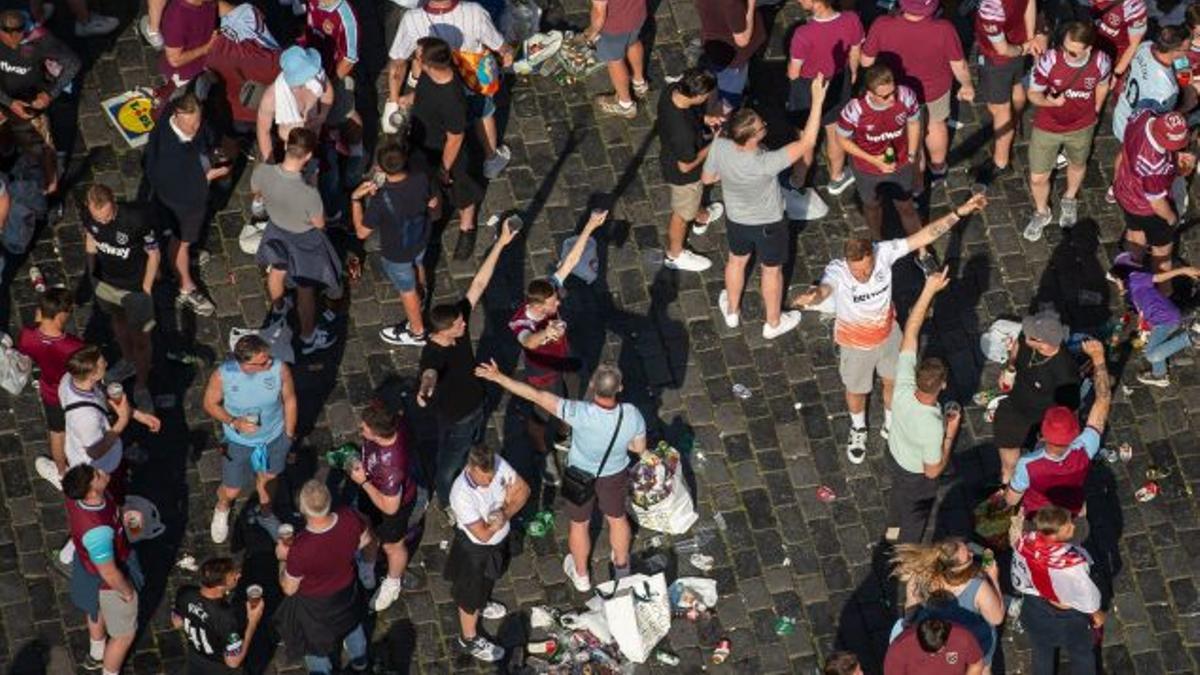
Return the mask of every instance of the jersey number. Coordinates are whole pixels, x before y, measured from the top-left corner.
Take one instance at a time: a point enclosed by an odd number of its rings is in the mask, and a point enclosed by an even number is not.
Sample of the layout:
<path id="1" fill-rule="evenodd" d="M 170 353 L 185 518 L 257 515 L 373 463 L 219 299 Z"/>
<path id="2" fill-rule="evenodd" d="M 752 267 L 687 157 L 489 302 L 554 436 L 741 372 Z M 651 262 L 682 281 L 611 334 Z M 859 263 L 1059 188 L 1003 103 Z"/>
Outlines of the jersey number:
<path id="1" fill-rule="evenodd" d="M 214 651 L 210 645 L 206 631 L 202 628 L 198 628 L 190 622 L 190 619 L 184 618 L 184 629 L 195 649 L 202 652 L 207 655 L 213 655 Z"/>

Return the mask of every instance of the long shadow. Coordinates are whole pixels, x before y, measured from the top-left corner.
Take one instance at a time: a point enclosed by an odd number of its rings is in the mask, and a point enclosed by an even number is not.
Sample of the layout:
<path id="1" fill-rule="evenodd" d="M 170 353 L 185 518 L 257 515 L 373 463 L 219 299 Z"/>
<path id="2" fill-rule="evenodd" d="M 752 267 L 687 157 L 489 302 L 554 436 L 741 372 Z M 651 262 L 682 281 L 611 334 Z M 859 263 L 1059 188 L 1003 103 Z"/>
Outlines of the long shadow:
<path id="1" fill-rule="evenodd" d="M 1072 331 L 1099 334 L 1112 317 L 1110 308 L 1111 288 L 1105 277 L 1106 266 L 1098 257 L 1101 252 L 1098 223 L 1090 217 L 1079 222 L 1073 227 L 1063 231 L 1062 240 L 1054 248 L 1029 306 L 1031 312 L 1045 304 L 1052 304 Z"/>

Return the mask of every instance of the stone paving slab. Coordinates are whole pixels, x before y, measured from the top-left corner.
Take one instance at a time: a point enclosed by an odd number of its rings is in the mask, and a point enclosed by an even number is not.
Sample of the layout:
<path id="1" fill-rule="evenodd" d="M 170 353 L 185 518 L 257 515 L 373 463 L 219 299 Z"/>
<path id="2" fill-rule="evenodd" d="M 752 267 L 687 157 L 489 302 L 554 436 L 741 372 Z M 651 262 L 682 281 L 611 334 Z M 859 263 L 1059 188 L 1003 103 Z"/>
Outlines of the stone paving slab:
<path id="1" fill-rule="evenodd" d="M 711 666 L 699 627 L 678 621 L 665 644 L 683 660 L 676 670 L 652 664 L 638 671 L 810 673 L 833 648 L 853 647 L 877 673 L 894 613 L 879 546 L 888 484 L 881 441 L 874 437 L 869 461 L 848 465 L 841 447 L 849 425 L 827 323 L 807 315 L 799 331 L 769 343 L 761 338 L 762 305 L 756 282 L 748 284 L 742 327 L 727 330 L 714 309 L 722 281 L 720 266 L 696 276 L 661 269 L 661 237 L 669 209 L 653 136 L 652 103 L 631 122 L 597 117 L 588 99 L 606 87 L 602 73 L 568 88 L 537 77 L 513 82 L 504 133 L 514 162 L 489 188 L 483 214 L 521 207 L 531 216 L 521 244 L 507 254 L 471 326 L 481 353 L 512 369 L 518 352 L 504 327 L 526 280 L 543 273 L 596 194 L 616 192 L 612 224 L 602 231 L 603 283 L 568 300 L 594 309 L 571 321 L 576 344 L 586 344 L 627 372 L 627 393 L 647 417 L 652 439 L 694 437 L 704 459 L 692 458 L 700 523 L 722 596 L 718 615 L 735 648 L 725 666 Z M 1200 597 L 1193 560 L 1200 556 L 1200 528 L 1191 491 L 1200 479 L 1200 373 L 1193 364 L 1173 369 L 1174 389 L 1148 390 L 1125 376 L 1114 407 L 1108 443 L 1129 441 L 1137 453 L 1129 465 L 1097 465 L 1090 483 L 1089 509 L 1113 515 L 1092 525 L 1115 544 L 1096 556 L 1111 575 L 1112 614 L 1102 650 L 1108 673 L 1196 673 L 1200 664 Z M 88 644 L 82 617 L 69 605 L 65 580 L 47 569 L 47 554 L 66 538 L 60 496 L 32 472 L 33 458 L 46 452 L 40 405 L 30 390 L 0 402 L 0 673 L 73 672 Z M 159 354 L 154 389 L 178 397 L 135 485 L 159 504 L 171 532 L 141 549 L 157 582 L 145 594 L 144 627 L 127 673 L 181 673 L 184 643 L 169 621 L 169 597 L 189 575 L 168 568 L 183 551 L 202 557 L 230 550 L 208 541 L 208 518 L 219 473 L 218 428 L 200 412 L 201 387 L 208 370 L 172 365 Z M 1054 226 L 1034 245 L 1019 236 L 1030 208 L 1022 180 L 1013 177 L 992 190 L 989 209 L 937 244 L 957 280 L 937 306 L 927 348 L 946 354 L 954 371 L 954 396 L 963 401 L 995 375 L 973 348 L 978 335 L 995 317 L 1024 311 L 1041 282 L 1043 268 L 1064 237 Z M 418 352 L 384 346 L 375 333 L 400 315 L 400 306 L 372 256 L 363 280 L 351 290 L 350 312 L 335 350 L 296 366 L 308 428 L 289 481 L 322 471 L 313 456 L 356 432 L 355 410 L 378 392 L 411 388 Z M 72 167 L 75 184 L 102 181 L 132 198 L 140 181 L 138 154 L 125 147 L 99 109 L 100 98 L 150 81 L 156 61 L 127 24 L 118 37 L 80 44 L 89 62 L 79 102 Z M 458 625 L 447 587 L 439 578 L 447 529 L 433 518 L 415 560 L 431 580 L 373 621 L 373 649 L 380 672 L 488 672 L 449 650 Z M 216 217 L 207 246 L 213 258 L 201 275 L 220 307 L 214 319 L 174 316 L 163 297 L 160 319 L 198 347 L 218 355 L 229 327 L 259 324 L 266 306 L 261 273 L 235 242 L 248 201 L 246 171 L 228 204 Z M 581 603 L 560 573 L 567 523 L 559 513 L 553 537 L 527 540 L 496 595 L 513 608 Z M 35 295 L 23 275 L 36 262 L 51 282 L 77 283 L 84 262 L 76 205 L 68 202 L 63 220 L 43 231 L 12 285 L 12 326 L 31 319 Z M 966 510 L 998 465 L 981 409 L 968 407 L 941 513 L 941 532 L 960 533 Z M 817 223 L 794 223 L 796 256 L 789 279 L 796 289 L 815 279 L 848 234 L 866 232 L 851 192 L 831 200 L 831 216 Z M 657 97 L 664 74 L 677 73 L 695 54 L 696 12 L 688 0 L 655 3 L 650 73 Z M 1080 207 L 1100 224 L 1099 265 L 1116 249 L 1121 218 L 1103 199 L 1116 142 L 1106 132 L 1099 137 Z M 791 4 L 777 12 L 767 53 L 755 67 L 754 99 L 769 108 L 784 85 L 758 76 L 782 72 L 784 34 L 801 13 Z M 358 2 L 369 68 L 381 68 L 385 27 L 397 23 L 393 5 Z M 498 401 L 487 437 L 516 462 L 527 455 L 525 439 L 507 401 Z M 465 287 L 477 263 L 438 260 L 435 298 L 454 299 Z M 1157 501 L 1138 505 L 1131 496 L 1150 462 L 1174 470 Z M 1025 637 L 1006 629 L 995 672 L 1028 671 Z M 929 196 L 931 218 L 968 196 L 969 177 L 958 172 Z M 260 541 L 251 536 L 232 545 L 246 554 L 247 578 L 269 578 L 275 570 Z M 963 106 L 956 141 L 960 150 L 988 119 L 984 111 Z M 77 329 L 109 347 L 112 343 L 87 303 L 76 312 Z M 721 225 L 690 242 L 719 261 L 727 251 Z M 585 2 L 549 5 L 547 15 L 581 26 L 587 21 Z M 301 672 L 300 664 L 256 652 L 254 672 Z M 897 303 L 906 308 L 919 281 L 915 269 L 898 269 Z M 669 541 L 639 532 L 634 549 L 645 556 Z M 796 633 L 778 637 L 771 623 L 783 615 L 796 618 Z M 516 621 L 487 627 L 503 639 L 522 634 Z M 834 488 L 840 499 L 825 505 L 814 494 L 820 483 Z M 413 409 L 413 421 L 427 446 L 429 422 Z M 608 543 L 596 546 L 594 569 L 603 569 Z M 749 400 L 732 396 L 735 382 L 751 388 Z M 273 23 L 281 17 L 275 3 L 262 4 Z M 1024 167 L 1025 143 L 1019 140 L 1014 163 Z M 958 168 L 983 156 L 957 153 Z M 1185 233 L 1183 255 L 1198 235 Z M 131 21 L 130 8 L 113 12 Z"/>

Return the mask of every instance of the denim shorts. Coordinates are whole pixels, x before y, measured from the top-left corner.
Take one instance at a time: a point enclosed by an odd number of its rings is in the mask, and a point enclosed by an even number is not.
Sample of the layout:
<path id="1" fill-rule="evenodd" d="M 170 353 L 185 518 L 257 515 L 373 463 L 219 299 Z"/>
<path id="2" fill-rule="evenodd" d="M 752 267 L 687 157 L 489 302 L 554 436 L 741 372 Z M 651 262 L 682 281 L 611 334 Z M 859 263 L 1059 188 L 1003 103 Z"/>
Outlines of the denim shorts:
<path id="1" fill-rule="evenodd" d="M 596 57 L 597 61 L 605 63 L 624 59 L 628 48 L 638 41 L 641 28 L 623 33 L 610 33 L 602 32 L 598 35 L 596 43 Z"/>
<path id="2" fill-rule="evenodd" d="M 243 489 L 254 485 L 255 472 L 251 464 L 251 455 L 256 448 L 239 444 L 226 439 L 226 452 L 222 466 L 222 486 L 234 489 Z M 291 440 L 286 433 L 281 433 L 276 438 L 266 444 L 267 460 L 267 469 L 266 473 L 277 476 L 285 471 L 287 455 L 291 448 Z"/>
<path id="3" fill-rule="evenodd" d="M 497 109 L 492 96 L 489 96 L 469 91 L 467 93 L 467 99 L 470 111 L 470 115 L 472 119 L 481 119 L 491 117 L 495 114 Z"/>
<path id="4" fill-rule="evenodd" d="M 416 267 L 422 265 L 424 252 L 423 250 L 412 262 L 394 262 L 381 257 L 382 269 L 393 285 L 402 293 L 415 291 L 417 284 Z"/>

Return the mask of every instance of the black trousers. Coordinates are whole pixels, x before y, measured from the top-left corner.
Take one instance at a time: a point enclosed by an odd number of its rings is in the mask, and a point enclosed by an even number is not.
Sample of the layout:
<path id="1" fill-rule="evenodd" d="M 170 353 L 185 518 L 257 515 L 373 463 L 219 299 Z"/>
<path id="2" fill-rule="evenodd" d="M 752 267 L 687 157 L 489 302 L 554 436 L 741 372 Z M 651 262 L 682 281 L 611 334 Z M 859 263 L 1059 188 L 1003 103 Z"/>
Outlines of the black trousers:
<path id="1" fill-rule="evenodd" d="M 889 500 L 889 527 L 899 527 L 899 533 L 895 543 L 918 543 L 922 540 L 937 493 L 938 480 L 927 478 L 923 473 L 917 474 L 908 471 L 899 465 L 889 450 L 887 457 L 892 480 L 892 485 Z"/>
<path id="2" fill-rule="evenodd" d="M 1058 609 L 1040 597 L 1024 595 L 1020 619 L 1032 646 L 1032 675 L 1055 675 L 1057 662 L 1057 650 L 1062 649 L 1068 654 L 1072 675 L 1096 675 L 1096 665 L 1094 645 L 1090 617 L 1078 611 Z"/>

